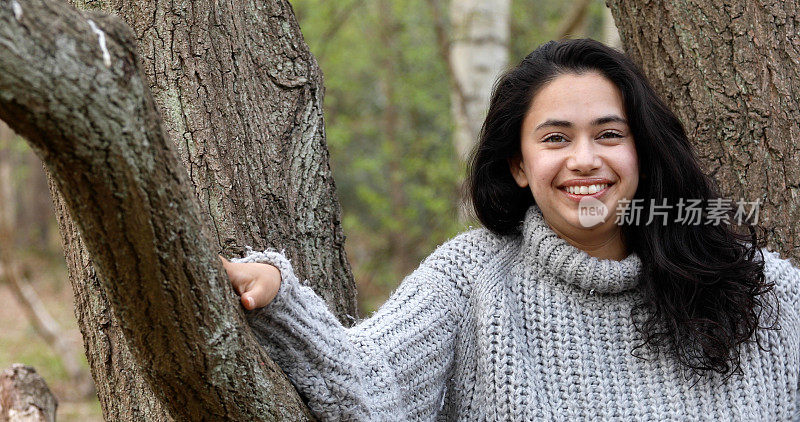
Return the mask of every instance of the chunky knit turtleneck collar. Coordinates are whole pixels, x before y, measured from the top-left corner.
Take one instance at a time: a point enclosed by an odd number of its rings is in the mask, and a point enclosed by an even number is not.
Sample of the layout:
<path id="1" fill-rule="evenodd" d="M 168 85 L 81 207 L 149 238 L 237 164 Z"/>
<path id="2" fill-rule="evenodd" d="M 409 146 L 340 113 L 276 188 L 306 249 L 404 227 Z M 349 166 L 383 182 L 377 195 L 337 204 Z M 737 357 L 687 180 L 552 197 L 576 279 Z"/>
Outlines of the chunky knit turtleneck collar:
<path id="1" fill-rule="evenodd" d="M 606 259 L 598 259 L 571 245 L 555 233 L 546 222 L 538 206 L 534 205 L 527 211 L 523 227 L 523 251 L 533 263 L 541 266 L 558 280 L 575 285 L 594 293 L 616 293 L 625 291 L 635 287 L 638 283 L 641 270 L 641 261 L 636 253 L 632 253 L 621 261 Z"/>

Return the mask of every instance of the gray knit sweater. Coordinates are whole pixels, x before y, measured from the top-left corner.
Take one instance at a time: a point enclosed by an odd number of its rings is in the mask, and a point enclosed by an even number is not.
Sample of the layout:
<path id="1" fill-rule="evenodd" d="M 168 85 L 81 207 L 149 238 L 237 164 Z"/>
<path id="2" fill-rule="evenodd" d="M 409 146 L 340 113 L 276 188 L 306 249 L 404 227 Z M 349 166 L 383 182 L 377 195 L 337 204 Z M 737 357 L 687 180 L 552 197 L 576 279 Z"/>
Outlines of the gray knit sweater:
<path id="1" fill-rule="evenodd" d="M 527 212 L 521 237 L 498 237 L 483 228 L 463 233 L 437 249 L 401 285 L 373 316 L 348 329 L 342 327 L 316 294 L 298 281 L 287 259 L 278 252 L 255 252 L 238 262 L 268 262 L 280 268 L 283 281 L 275 301 L 248 315 L 256 335 L 321 420 L 397 421 L 414 420 L 752 420 L 791 420 L 797 410 L 798 374 L 800 367 L 800 271 L 774 253 L 765 252 L 767 280 L 776 284 L 774 298 L 780 302 L 780 330 L 763 332 L 769 352 L 749 344 L 743 346 L 743 375 L 687 380 L 680 366 L 667 354 L 639 348 L 640 359 L 630 353 L 643 340 L 631 322 L 630 309 L 640 297 L 636 284 L 642 263 L 634 253 L 621 261 L 599 260 L 566 243 L 548 227 L 535 205 Z"/>

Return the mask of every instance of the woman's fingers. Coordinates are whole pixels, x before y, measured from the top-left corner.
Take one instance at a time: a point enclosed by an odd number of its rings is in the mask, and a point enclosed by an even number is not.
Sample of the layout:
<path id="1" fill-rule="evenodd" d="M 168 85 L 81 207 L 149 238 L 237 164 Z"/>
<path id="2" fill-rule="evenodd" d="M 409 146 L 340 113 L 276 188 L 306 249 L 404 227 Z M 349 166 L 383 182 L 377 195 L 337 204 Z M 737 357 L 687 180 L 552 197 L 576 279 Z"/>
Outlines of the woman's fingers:
<path id="1" fill-rule="evenodd" d="M 246 309 L 250 310 L 261 307 L 265 306 L 269 303 L 266 299 L 267 293 L 265 287 L 264 288 L 265 283 L 254 283 L 251 289 L 244 292 L 241 296 L 241 300 L 242 304 Z"/>
<path id="2" fill-rule="evenodd" d="M 247 310 L 267 306 L 276 296 L 280 287 L 281 278 L 280 271 L 272 265 L 260 264 L 254 269 L 257 269 L 257 274 L 254 278 L 254 282 L 246 286 L 245 292 L 242 295 L 242 304 Z"/>
<path id="3" fill-rule="evenodd" d="M 236 263 L 232 263 L 221 256 L 220 257 L 224 267 L 231 282 L 238 295 L 242 295 L 246 288 L 247 284 L 251 282 L 253 278 L 249 271 L 246 271 L 246 267 L 241 264 Z"/>
<path id="4" fill-rule="evenodd" d="M 240 298 L 243 307 L 249 310 L 266 306 L 274 299 L 280 286 L 281 278 L 280 271 L 272 265 L 255 263 L 232 263 L 220 256 L 224 267 L 233 286 Z"/>
<path id="5" fill-rule="evenodd" d="M 245 294 L 244 294 L 240 296 L 240 300 L 242 304 L 243 307 L 248 310 L 252 310 L 252 309 L 256 308 L 255 301 L 255 300 L 252 296 Z"/>

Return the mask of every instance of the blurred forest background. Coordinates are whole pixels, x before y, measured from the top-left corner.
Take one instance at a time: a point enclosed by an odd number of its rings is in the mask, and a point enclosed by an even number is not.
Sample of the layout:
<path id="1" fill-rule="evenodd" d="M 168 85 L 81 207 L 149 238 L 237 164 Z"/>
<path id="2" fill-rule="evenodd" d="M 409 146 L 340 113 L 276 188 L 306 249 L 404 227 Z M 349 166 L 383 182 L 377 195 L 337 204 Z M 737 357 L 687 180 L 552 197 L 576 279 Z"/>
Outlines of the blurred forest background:
<path id="1" fill-rule="evenodd" d="M 472 106 L 457 104 L 469 88 L 459 84 L 455 45 L 460 34 L 453 8 L 471 3 L 507 5 L 508 13 L 486 24 L 492 32 L 499 23 L 505 63 L 494 60 L 497 70 L 517 63 L 538 45 L 551 39 L 591 37 L 619 47 L 612 19 L 602 0 L 514 0 L 477 2 L 453 0 L 295 0 L 291 2 L 305 38 L 325 77 L 325 122 L 333 172 L 342 209 L 347 252 L 358 287 L 360 314 L 364 318 L 377 309 L 405 276 L 437 246 L 472 224 L 464 218 L 461 187 L 465 169 L 463 147 L 457 147 L 458 113 Z M 90 386 L 83 346 L 73 311 L 72 296 L 47 183 L 39 161 L 24 141 L 0 126 L 0 304 L 0 369 L 17 362 L 35 366 L 59 399 L 59 421 L 101 420 L 100 408 Z M 472 140 L 480 118 L 460 122 L 473 128 L 465 137 Z M 480 25 L 482 21 L 466 14 L 468 25 Z M 487 91 L 497 74 L 495 70 L 483 88 Z M 478 110 L 486 105 L 478 100 Z"/>

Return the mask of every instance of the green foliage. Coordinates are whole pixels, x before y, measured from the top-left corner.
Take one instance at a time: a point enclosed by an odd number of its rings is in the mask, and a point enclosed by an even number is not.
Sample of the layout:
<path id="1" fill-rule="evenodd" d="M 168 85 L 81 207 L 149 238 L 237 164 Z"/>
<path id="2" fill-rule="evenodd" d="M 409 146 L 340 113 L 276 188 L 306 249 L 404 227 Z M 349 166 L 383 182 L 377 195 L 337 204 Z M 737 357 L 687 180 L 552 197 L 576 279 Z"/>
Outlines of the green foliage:
<path id="1" fill-rule="evenodd" d="M 512 64 L 516 64 L 537 47 L 542 44 L 558 37 L 557 32 L 570 12 L 580 0 L 565 1 L 561 0 L 513 0 L 510 23 L 510 33 L 509 56 Z M 603 13 L 606 6 L 604 0 L 592 0 L 589 6 L 579 31 L 573 38 L 588 37 L 603 41 Z"/>
<path id="2" fill-rule="evenodd" d="M 438 49 L 432 12 L 428 0 L 344 0 L 340 2 L 317 0 L 294 0 L 292 4 L 304 35 L 324 74 L 325 94 L 325 122 L 332 167 L 343 212 L 348 254 L 359 288 L 362 311 L 371 312 L 382 302 L 399 281 L 440 244 L 466 228 L 457 218 L 463 172 L 453 146 L 453 122 L 450 105 L 450 83 L 446 64 Z M 571 3 L 548 0 L 518 0 L 513 2 L 510 50 L 511 63 L 516 63 L 540 43 L 550 39 Z"/>
<path id="3" fill-rule="evenodd" d="M 24 335 L 25 343 L 15 343 L 6 338 L 0 337 L 0 362 L 23 362 L 28 365 L 33 366 L 42 377 L 47 380 L 67 380 L 68 376 L 59 360 L 52 350 L 47 345 L 31 344 L 40 341 L 37 334 L 32 327 L 28 326 Z M 6 365 L 4 369 L 11 365 Z"/>
<path id="4" fill-rule="evenodd" d="M 449 84 L 446 67 L 438 53 L 431 15 L 425 0 L 405 0 L 388 2 L 297 0 L 293 4 L 305 38 L 325 75 L 325 112 L 327 139 L 331 154 L 331 162 L 343 211 L 348 253 L 362 291 L 376 291 L 382 301 L 388 291 L 438 245 L 462 229 L 456 217 L 460 171 L 452 140 L 453 124 L 449 106 Z M 367 305 L 367 311 L 374 310 L 374 305 Z"/>

